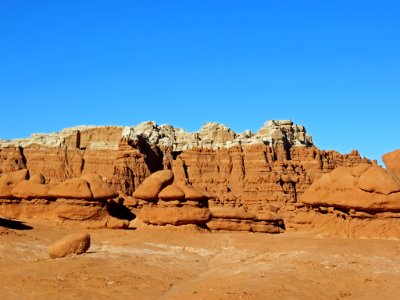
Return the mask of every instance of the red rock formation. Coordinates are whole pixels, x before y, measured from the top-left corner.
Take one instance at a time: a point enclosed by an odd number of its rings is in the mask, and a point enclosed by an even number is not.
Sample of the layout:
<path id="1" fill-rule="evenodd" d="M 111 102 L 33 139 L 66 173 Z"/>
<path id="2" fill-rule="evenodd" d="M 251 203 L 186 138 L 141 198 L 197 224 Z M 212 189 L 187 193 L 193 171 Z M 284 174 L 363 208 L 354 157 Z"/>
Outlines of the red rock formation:
<path id="1" fill-rule="evenodd" d="M 120 210 L 124 209 L 112 200 L 116 195 L 99 176 L 85 176 L 86 179 L 80 178 L 73 178 L 57 184 L 43 184 L 43 176 L 40 174 L 34 175 L 32 179 L 29 179 L 29 172 L 26 168 L 12 173 L 3 174 L 0 180 L 0 215 L 4 217 L 15 218 L 22 220 L 31 219 L 45 220 L 50 222 L 75 223 L 85 222 L 88 226 L 95 227 L 126 228 L 129 224 L 129 220 L 116 218 L 114 214 L 118 215 Z"/>
<path id="2" fill-rule="evenodd" d="M 74 234 L 68 235 L 50 245 L 48 248 L 48 251 L 50 258 L 59 258 L 74 255 L 78 255 L 86 252 L 90 247 L 90 243 L 91 239 L 89 233 L 80 233 L 78 234 Z"/>
<path id="3" fill-rule="evenodd" d="M 306 135 L 304 127 L 288 121 L 268 121 L 257 133 L 245 132 L 238 135 L 226 126 L 214 123 L 207 123 L 198 133 L 190 133 L 168 125 L 159 126 L 150 122 L 131 127 L 106 126 L 102 127 L 77 127 L 46 135 L 34 135 L 30 138 L 11 141 L 0 141 L 0 174 L 26 168 L 33 174 L 43 174 L 47 183 L 56 184 L 73 178 L 95 175 L 101 176 L 115 192 L 121 193 L 124 197 L 132 195 L 135 190 L 151 173 L 164 168 L 171 168 L 175 174 L 176 179 L 192 184 L 206 191 L 211 206 L 243 207 L 249 210 L 259 207 L 275 206 L 280 217 L 289 223 L 297 211 L 306 209 L 298 199 L 316 179 L 340 166 L 355 166 L 361 163 L 369 163 L 367 159 L 362 159 L 356 151 L 344 156 L 337 152 L 320 150 L 313 146 L 312 138 Z"/>
<path id="4" fill-rule="evenodd" d="M 352 236 L 385 237 L 400 237 L 400 183 L 392 168 L 396 161 L 389 160 L 397 157 L 396 152 L 384 155 L 390 169 L 386 170 L 379 166 L 367 164 L 362 164 L 356 167 L 340 167 L 316 180 L 300 199 L 310 208 L 301 215 L 297 216 L 294 222 L 300 224 L 311 224 L 319 227 L 322 222 L 326 230 L 331 232 L 337 230 L 349 233 L 350 227 Z"/>
<path id="5" fill-rule="evenodd" d="M 208 207 L 208 198 L 198 190 L 181 182 L 171 185 L 174 179 L 174 174 L 169 170 L 162 170 L 154 173 L 145 180 L 138 188 L 133 195 L 142 200 L 142 208 L 134 211 L 139 219 L 144 223 L 150 225 L 172 225 L 176 226 L 185 225 L 204 225 L 210 220 L 211 216 Z"/>
<path id="6" fill-rule="evenodd" d="M 163 189 L 165 187 L 173 182 L 174 176 L 172 171 L 168 170 L 159 171 L 154 173 L 150 176 L 146 178 L 140 186 L 134 192 L 133 196 L 140 199 L 149 200 L 157 200 L 159 194 Z"/>
<path id="7" fill-rule="evenodd" d="M 284 230 L 283 220 L 275 213 L 266 210 L 257 212 L 252 212 L 246 211 L 242 208 L 214 207 L 211 208 L 212 220 L 206 225 L 212 230 L 244 231 L 270 233 L 282 233 Z"/>
<path id="8" fill-rule="evenodd" d="M 395 178 L 399 181 L 400 181 L 400 150 L 397 150 L 386 154 L 382 156 L 382 159 L 385 164 L 387 169 L 390 173 L 394 175 Z"/>
<path id="9" fill-rule="evenodd" d="M 391 174 L 381 167 L 368 165 L 351 168 L 347 167 L 341 167 L 336 169 L 331 173 L 325 175 L 314 183 L 304 194 L 300 200 L 304 203 L 313 206 L 323 206 L 339 208 L 347 210 L 353 209 L 358 211 L 373 212 L 400 211 L 400 184 L 398 184 Z"/>
<path id="10" fill-rule="evenodd" d="M 275 148 L 264 145 L 255 145 L 244 148 L 236 147 L 221 150 L 197 149 L 188 150 L 179 155 L 173 164 L 173 170 L 177 178 L 187 180 L 193 184 L 206 190 L 215 196 L 214 205 L 242 206 L 249 207 L 270 203 L 282 207 L 287 204 L 296 203 L 299 198 L 315 179 L 339 166 L 353 166 L 365 161 L 355 151 L 348 155 L 342 155 L 333 151 L 322 151 L 315 148 L 296 148 L 286 149 L 282 146 Z"/>
<path id="11" fill-rule="evenodd" d="M 0 148 L 0 172 L 1 174 L 8 173 L 19 170 L 25 168 L 26 168 L 25 162 L 25 158 L 23 155 L 22 150 L 23 149 L 19 147 L 9 146 L 8 147 Z"/>

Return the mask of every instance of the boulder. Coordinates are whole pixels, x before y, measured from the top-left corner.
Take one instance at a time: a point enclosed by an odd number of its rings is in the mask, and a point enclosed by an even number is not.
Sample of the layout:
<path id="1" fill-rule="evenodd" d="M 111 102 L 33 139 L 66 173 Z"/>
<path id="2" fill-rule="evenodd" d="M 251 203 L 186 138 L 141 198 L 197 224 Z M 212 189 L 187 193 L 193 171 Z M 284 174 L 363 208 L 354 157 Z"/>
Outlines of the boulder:
<path id="1" fill-rule="evenodd" d="M 124 206 L 129 207 L 136 207 L 139 203 L 140 200 L 136 198 L 129 196 L 124 196 L 123 199 L 124 199 L 123 204 Z"/>
<path id="2" fill-rule="evenodd" d="M 386 166 L 387 170 L 393 174 L 395 174 L 400 181 L 400 149 L 399 149 L 386 154 L 382 156 L 382 159 Z"/>
<path id="3" fill-rule="evenodd" d="M 56 185 L 49 190 L 47 194 L 51 197 L 60 198 L 65 198 L 86 199 L 92 199 L 92 193 L 90 189 L 87 181 L 81 178 L 73 178 Z"/>
<path id="4" fill-rule="evenodd" d="M 174 179 L 174 173 L 170 170 L 163 170 L 155 172 L 148 178 L 154 178 L 160 180 L 163 184 L 164 185 L 168 185 L 172 183 Z"/>
<path id="5" fill-rule="evenodd" d="M 158 199 L 158 195 L 163 188 L 163 185 L 161 181 L 157 179 L 148 177 L 144 181 L 135 191 L 133 194 L 134 197 L 139 199 L 150 200 L 154 200 Z"/>
<path id="6" fill-rule="evenodd" d="M 138 229 L 145 227 L 146 225 L 141 219 L 137 218 L 136 218 L 132 220 L 131 220 L 129 224 L 129 228 Z"/>
<path id="7" fill-rule="evenodd" d="M 45 179 L 43 175 L 41 174 L 33 174 L 35 175 L 31 175 L 29 179 L 30 182 L 38 184 L 45 184 Z"/>
<path id="8" fill-rule="evenodd" d="M 92 193 L 94 199 L 107 199 L 116 197 L 118 194 L 113 191 L 109 186 L 108 184 L 103 181 L 101 176 L 99 175 L 87 175 L 82 177 L 85 180 L 89 183 L 89 186 Z"/>
<path id="9" fill-rule="evenodd" d="M 129 227 L 130 221 L 125 219 L 121 219 L 110 216 L 108 216 L 106 224 L 107 228 L 114 229 L 125 229 Z"/>
<path id="10" fill-rule="evenodd" d="M 19 183 L 24 180 L 27 180 L 29 176 L 29 172 L 27 169 L 24 169 L 13 172 L 4 174 L 0 177 L 0 197 L 3 198 L 7 198 L 12 197 L 12 189 Z"/>
<path id="11" fill-rule="evenodd" d="M 154 173 L 145 179 L 141 185 L 136 189 L 133 195 L 135 198 L 147 200 L 153 200 L 158 199 L 158 195 L 164 187 L 172 183 L 174 176 L 172 171 L 168 170 L 161 170 L 163 171 L 158 171 Z"/>
<path id="12" fill-rule="evenodd" d="M 65 236 L 48 247 L 48 253 L 51 258 L 59 258 L 72 255 L 78 255 L 84 253 L 89 249 L 91 240 L 89 233 L 81 233 L 79 234 L 73 234 Z"/>
<path id="13" fill-rule="evenodd" d="M 184 199 L 185 197 L 185 193 L 178 187 L 174 185 L 168 185 L 170 186 L 165 187 L 158 195 L 159 198 L 163 200 L 175 200 Z"/>
<path id="14" fill-rule="evenodd" d="M 358 187 L 363 190 L 369 192 L 373 192 L 386 195 L 397 192 L 400 192 L 400 185 L 393 177 L 393 176 L 380 166 L 374 166 L 363 172 L 358 182 Z"/>
<path id="15" fill-rule="evenodd" d="M 395 178 L 393 174 L 378 166 L 364 163 L 352 168 L 347 168 L 341 167 L 323 176 L 312 184 L 304 193 L 301 197 L 299 201 L 317 208 L 320 207 L 329 207 L 347 210 L 353 210 L 365 212 L 374 212 L 397 211 L 400 209 L 400 184 Z"/>
<path id="16" fill-rule="evenodd" d="M 188 185 L 181 181 L 174 183 L 184 192 L 185 196 L 185 199 L 190 200 L 202 200 L 207 199 L 207 197 L 204 193 L 190 185 Z"/>
<path id="17" fill-rule="evenodd" d="M 37 183 L 34 181 L 29 180 L 24 180 L 17 184 L 12 190 L 12 195 L 17 198 L 30 199 L 44 199 L 48 197 L 48 192 L 50 188 L 50 186 L 48 185 Z"/>

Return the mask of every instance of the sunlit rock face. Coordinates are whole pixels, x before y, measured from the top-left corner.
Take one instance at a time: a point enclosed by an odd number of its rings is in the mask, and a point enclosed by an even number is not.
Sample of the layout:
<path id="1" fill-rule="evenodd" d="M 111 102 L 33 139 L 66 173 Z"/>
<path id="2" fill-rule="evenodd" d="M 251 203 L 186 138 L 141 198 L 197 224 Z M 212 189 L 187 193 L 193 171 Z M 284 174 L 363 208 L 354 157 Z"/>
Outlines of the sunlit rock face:
<path id="1" fill-rule="evenodd" d="M 236 133 L 225 125 L 210 122 L 205 124 L 198 132 L 190 132 L 168 125 L 158 125 L 153 122 L 147 122 L 134 126 L 79 126 L 48 134 L 33 134 L 30 138 L 11 140 L 0 140 L 0 174 L 26 169 L 32 174 L 43 174 L 46 184 L 57 184 L 73 178 L 97 175 L 116 193 L 130 197 L 143 181 L 154 172 L 165 169 L 171 169 L 175 175 L 175 180 L 191 184 L 207 192 L 210 206 L 234 208 L 241 208 L 258 212 L 267 207 L 273 206 L 276 213 L 289 225 L 297 212 L 305 211 L 305 204 L 297 200 L 316 179 L 340 166 L 352 167 L 361 164 L 372 164 L 369 160 L 361 158 L 357 151 L 343 155 L 335 151 L 320 150 L 314 146 L 311 136 L 307 135 L 305 127 L 288 120 L 267 121 L 257 132 L 246 131 L 242 133 Z"/>

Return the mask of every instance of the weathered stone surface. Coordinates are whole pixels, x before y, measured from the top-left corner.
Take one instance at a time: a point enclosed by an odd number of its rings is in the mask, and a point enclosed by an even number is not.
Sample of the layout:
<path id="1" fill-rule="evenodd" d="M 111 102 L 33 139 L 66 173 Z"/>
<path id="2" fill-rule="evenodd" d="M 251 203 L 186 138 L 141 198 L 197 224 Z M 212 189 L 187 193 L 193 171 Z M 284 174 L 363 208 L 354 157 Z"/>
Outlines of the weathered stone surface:
<path id="1" fill-rule="evenodd" d="M 174 173 L 170 170 L 162 170 L 154 173 L 150 176 L 153 179 L 157 179 L 161 181 L 163 185 L 168 185 L 172 183 L 174 179 Z"/>
<path id="2" fill-rule="evenodd" d="M 25 158 L 22 151 L 22 148 L 13 146 L 8 146 L 10 147 L 5 146 L 7 147 L 0 147 L 0 174 L 9 173 L 22 169 L 26 168 L 25 162 Z"/>
<path id="3" fill-rule="evenodd" d="M 364 191 L 378 193 L 386 195 L 397 192 L 400 192 L 400 185 L 391 174 L 381 167 L 377 166 L 373 166 L 364 172 L 360 177 L 358 183 L 358 187 Z"/>
<path id="4" fill-rule="evenodd" d="M 101 205 L 94 205 L 90 206 L 86 205 L 80 201 L 72 201 L 69 199 L 66 201 L 58 201 L 57 205 L 53 208 L 55 214 L 57 218 L 63 221 L 79 221 L 79 222 L 95 220 L 101 220 L 107 217 L 108 215 L 106 207 Z"/>
<path id="5" fill-rule="evenodd" d="M 158 199 L 158 195 L 163 188 L 162 182 L 160 180 L 153 178 L 147 178 L 135 191 L 133 195 L 136 198 L 147 200 L 153 200 Z"/>
<path id="6" fill-rule="evenodd" d="M 153 172 L 165 168 L 173 168 L 179 179 L 188 181 L 204 190 L 223 204 L 264 205 L 264 199 L 277 203 L 295 201 L 315 179 L 341 165 L 350 166 L 358 164 L 362 161 L 356 151 L 345 156 L 333 151 L 320 151 L 313 146 L 311 137 L 307 136 L 305 128 L 288 120 L 268 121 L 256 134 L 249 131 L 238 134 L 222 124 L 208 123 L 196 133 L 190 133 L 169 125 L 160 126 L 152 122 L 147 122 L 131 127 L 105 126 L 80 126 L 66 129 L 58 133 L 47 134 L 34 134 L 29 139 L 7 140 L 0 141 L 0 170 L 18 169 L 27 167 L 33 174 L 42 173 L 48 182 L 57 183 L 83 175 L 100 174 L 115 192 L 121 191 L 129 195 Z"/>
<path id="7" fill-rule="evenodd" d="M 117 193 L 112 190 L 107 183 L 105 183 L 100 175 L 86 175 L 82 177 L 85 180 L 89 183 L 89 187 L 94 199 L 106 199 L 113 198 L 117 196 Z"/>
<path id="8" fill-rule="evenodd" d="M 246 221 L 236 220 L 230 219 L 226 219 L 220 218 L 222 219 L 212 219 L 209 223 L 208 221 L 207 226 L 213 231 L 217 231 L 221 230 L 226 231 L 246 231 L 251 232 L 251 226 L 250 222 Z"/>
<path id="9" fill-rule="evenodd" d="M 51 197 L 60 198 L 67 198 L 86 199 L 90 199 L 93 197 L 87 181 L 81 178 L 73 178 L 56 185 L 49 190 L 47 194 Z"/>
<path id="10" fill-rule="evenodd" d="M 2 175 L 0 179 L 0 198 L 8 198 L 12 197 L 12 189 L 19 183 L 24 180 L 28 179 L 29 175 L 29 171 L 27 169 L 23 169 L 21 170 L 20 170 L 5 174 Z"/>
<path id="11" fill-rule="evenodd" d="M 12 189 L 11 193 L 13 197 L 25 199 L 36 199 L 34 198 L 44 199 L 48 198 L 48 192 L 50 188 L 50 186 L 45 184 L 35 183 L 35 181 L 28 180 L 24 180 L 19 183 Z"/>
<path id="12" fill-rule="evenodd" d="M 187 184 L 182 181 L 179 181 L 175 183 L 183 192 L 186 200 L 201 200 L 209 198 L 203 193 L 199 190 L 192 186 Z"/>
<path id="13" fill-rule="evenodd" d="M 204 194 L 204 200 L 190 200 L 200 196 L 188 196 L 187 201 L 175 205 L 200 207 L 206 205 L 207 201 L 212 205 L 228 207 L 246 207 L 247 211 L 258 211 L 272 206 L 287 223 L 302 209 L 298 200 L 311 183 L 325 174 L 340 166 L 351 167 L 359 165 L 371 165 L 367 159 L 362 159 L 355 150 L 345 156 L 333 151 L 323 151 L 314 147 L 311 137 L 307 136 L 305 128 L 288 120 L 266 122 L 258 132 L 254 133 L 247 131 L 237 134 L 224 125 L 209 122 L 197 132 L 192 133 L 167 125 L 159 126 L 152 122 L 147 122 L 131 127 L 105 126 L 82 126 L 63 130 L 59 133 L 34 135 L 30 138 L 10 141 L 0 141 L 0 173 L 26 168 L 33 174 L 43 174 L 47 183 L 56 184 L 72 178 L 97 174 L 101 176 L 114 192 L 120 192 L 122 198 L 132 195 L 150 174 L 162 169 L 172 169 L 175 175 L 175 182 L 183 181 L 195 186 L 195 190 Z M 148 200 L 157 202 L 159 192 L 166 186 L 152 183 L 157 187 Z M 342 182 L 340 189 L 347 189 L 342 184 L 352 184 L 349 180 L 337 179 Z M 135 203 L 135 207 L 139 208 L 146 205 L 146 201 Z M 351 178 L 360 176 L 352 173 L 345 175 Z"/>
<path id="14" fill-rule="evenodd" d="M 35 174 L 30 176 L 29 181 L 32 183 L 41 184 L 45 184 L 45 179 L 43 175 L 41 174 Z"/>
<path id="15" fill-rule="evenodd" d="M 338 208 L 351 209 L 358 211 L 372 211 L 379 212 L 400 210 L 400 185 L 395 178 L 393 174 L 378 166 L 359 166 L 352 168 L 337 168 L 331 173 L 325 175 L 313 183 L 309 189 L 301 196 L 301 201 L 314 207 L 318 206 L 322 206 Z"/>
<path id="16" fill-rule="evenodd" d="M 281 221 L 282 219 L 275 213 L 271 211 L 265 210 L 264 210 L 256 213 L 256 216 L 257 220 L 262 221 Z"/>
<path id="17" fill-rule="evenodd" d="M 183 199 L 185 198 L 185 194 L 178 186 L 172 185 L 170 185 L 166 187 L 158 194 L 159 199 L 166 200 L 178 200 Z"/>
<path id="18" fill-rule="evenodd" d="M 147 200 L 151 200 L 158 199 L 158 195 L 164 187 L 172 183 L 174 177 L 172 171 L 168 170 L 159 171 L 154 173 L 143 181 L 143 182 L 135 191 L 133 195 L 136 198 Z"/>
<path id="19" fill-rule="evenodd" d="M 279 233 L 283 232 L 283 220 L 276 213 L 264 210 L 255 213 L 246 211 L 242 208 L 214 207 L 211 208 L 212 220 L 206 225 L 212 230 L 244 231 L 270 233 Z"/>
<path id="20" fill-rule="evenodd" d="M 282 146 L 271 147 L 267 145 L 256 145 L 244 147 L 234 147 L 221 149 L 217 151 L 208 149 L 192 149 L 182 152 L 173 163 L 173 169 L 175 176 L 175 181 L 189 181 L 195 186 L 204 189 L 213 196 L 211 202 L 219 206 L 244 206 L 248 207 L 259 206 L 264 207 L 268 198 L 268 204 L 279 207 L 286 203 L 295 203 L 311 183 L 326 173 L 340 166 L 354 166 L 367 161 L 360 158 L 356 151 L 348 155 L 342 155 L 333 151 L 322 151 L 312 147 L 308 148 L 304 147 L 286 148 Z"/>
<path id="21" fill-rule="evenodd" d="M 129 228 L 137 229 L 141 229 L 139 228 L 143 227 L 147 225 L 139 218 L 136 218 L 131 221 L 130 220 Z"/>
<path id="22" fill-rule="evenodd" d="M 244 209 L 238 208 L 218 207 L 211 207 L 210 209 L 213 217 L 215 218 L 232 219 L 236 219 L 251 220 L 256 219 L 256 215 L 250 212 L 245 211 Z"/>
<path id="23" fill-rule="evenodd" d="M 382 159 L 385 164 L 388 171 L 393 173 L 397 175 L 400 180 L 400 149 L 399 149 L 386 154 L 382 156 Z"/>
<path id="24" fill-rule="evenodd" d="M 129 220 L 124 219 L 120 219 L 110 216 L 108 216 L 106 224 L 107 228 L 114 229 L 124 229 L 128 228 L 130 223 Z"/>
<path id="25" fill-rule="evenodd" d="M 57 241 L 48 247 L 48 253 L 51 258 L 59 258 L 72 255 L 78 255 L 86 252 L 90 248 L 90 244 L 91 240 L 89 233 L 81 233 L 79 234 L 74 234 L 68 235 Z"/>
<path id="26" fill-rule="evenodd" d="M 187 206 L 185 207 L 146 207 L 141 210 L 138 216 L 143 222 L 147 224 L 160 225 L 164 225 L 168 224 L 175 225 L 198 224 L 204 224 L 208 222 L 211 217 L 210 210 L 207 208 L 191 207 Z"/>

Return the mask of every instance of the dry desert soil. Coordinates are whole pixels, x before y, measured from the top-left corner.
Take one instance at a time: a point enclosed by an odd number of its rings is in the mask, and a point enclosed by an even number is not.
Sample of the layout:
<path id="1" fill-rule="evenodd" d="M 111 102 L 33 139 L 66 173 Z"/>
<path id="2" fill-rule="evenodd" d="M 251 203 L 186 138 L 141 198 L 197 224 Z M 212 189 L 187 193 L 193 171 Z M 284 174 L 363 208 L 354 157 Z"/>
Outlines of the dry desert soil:
<path id="1" fill-rule="evenodd" d="M 92 245 L 86 254 L 58 259 L 49 259 L 47 251 L 48 245 L 67 234 L 81 232 L 82 229 L 41 224 L 21 223 L 17 230 L 0 226 L 0 299 L 7 299 L 400 299 L 400 240 L 346 239 L 317 236 L 306 233 L 292 232 L 276 235 L 249 233 L 231 233 L 227 232 L 211 233 L 98 229 L 88 231 L 92 238 Z"/>

